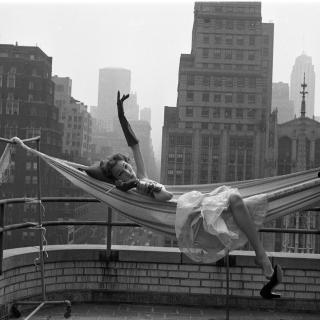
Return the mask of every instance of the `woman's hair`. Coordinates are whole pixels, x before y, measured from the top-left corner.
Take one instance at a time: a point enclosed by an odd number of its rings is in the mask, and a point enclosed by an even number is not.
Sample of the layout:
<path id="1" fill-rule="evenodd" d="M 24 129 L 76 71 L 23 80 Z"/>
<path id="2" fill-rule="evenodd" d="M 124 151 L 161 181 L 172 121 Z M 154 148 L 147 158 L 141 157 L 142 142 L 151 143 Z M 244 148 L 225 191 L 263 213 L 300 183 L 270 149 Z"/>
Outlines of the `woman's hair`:
<path id="1" fill-rule="evenodd" d="M 100 162 L 100 167 L 107 178 L 112 180 L 114 182 L 116 180 L 112 173 L 112 169 L 117 163 L 117 162 L 122 160 L 129 163 L 130 162 L 130 158 L 120 153 L 117 153 L 108 158 L 107 159 Z"/>

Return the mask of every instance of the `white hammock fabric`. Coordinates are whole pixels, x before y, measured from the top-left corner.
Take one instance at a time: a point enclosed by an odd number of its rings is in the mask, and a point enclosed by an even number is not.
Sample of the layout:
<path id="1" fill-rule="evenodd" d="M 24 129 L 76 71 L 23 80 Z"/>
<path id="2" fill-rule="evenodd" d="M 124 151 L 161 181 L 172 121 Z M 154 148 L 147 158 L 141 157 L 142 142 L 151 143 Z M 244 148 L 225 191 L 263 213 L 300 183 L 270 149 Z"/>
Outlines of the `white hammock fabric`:
<path id="1" fill-rule="evenodd" d="M 223 184 L 191 185 L 177 186 L 166 186 L 166 189 L 174 194 L 173 200 L 166 202 L 161 202 L 146 196 L 144 196 L 132 190 L 128 192 L 123 192 L 117 189 L 111 184 L 91 178 L 84 172 L 78 169 L 83 169 L 87 168 L 86 166 L 70 162 L 53 157 L 40 152 L 27 146 L 19 139 L 17 139 L 18 144 L 27 151 L 39 156 L 48 164 L 60 173 L 72 183 L 107 205 L 113 208 L 131 220 L 139 224 L 172 237 L 175 237 L 175 220 L 177 203 L 177 199 L 180 195 L 192 190 L 196 190 L 207 194 Z M 227 185 L 233 187 L 237 187 L 244 200 L 249 197 L 260 194 L 266 194 L 268 201 L 268 209 L 265 222 L 272 220 L 290 213 L 309 208 L 316 205 L 320 200 L 320 180 L 317 175 L 320 168 L 310 170 L 287 175 L 264 178 L 248 181 L 225 183 L 222 185 Z"/>

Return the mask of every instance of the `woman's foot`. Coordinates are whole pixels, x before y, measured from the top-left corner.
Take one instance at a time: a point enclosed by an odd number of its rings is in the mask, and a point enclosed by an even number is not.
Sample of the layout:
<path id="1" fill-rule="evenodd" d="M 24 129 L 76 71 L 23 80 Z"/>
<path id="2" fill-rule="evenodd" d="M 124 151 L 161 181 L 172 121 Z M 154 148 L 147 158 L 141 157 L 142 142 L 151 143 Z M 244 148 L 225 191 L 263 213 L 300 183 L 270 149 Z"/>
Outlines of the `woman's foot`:
<path id="1" fill-rule="evenodd" d="M 278 284 L 282 282 L 283 273 L 280 265 L 276 265 L 274 269 L 274 272 L 269 282 L 261 289 L 260 294 L 263 298 L 267 299 L 271 299 L 280 298 L 281 296 L 282 295 L 272 292 L 272 291 Z"/>
<path id="2" fill-rule="evenodd" d="M 272 276 L 274 272 L 272 265 L 268 257 L 268 256 L 264 255 L 266 256 L 258 257 L 258 255 L 255 259 L 255 263 L 261 267 L 263 271 L 263 273 L 267 279 L 271 279 Z"/>

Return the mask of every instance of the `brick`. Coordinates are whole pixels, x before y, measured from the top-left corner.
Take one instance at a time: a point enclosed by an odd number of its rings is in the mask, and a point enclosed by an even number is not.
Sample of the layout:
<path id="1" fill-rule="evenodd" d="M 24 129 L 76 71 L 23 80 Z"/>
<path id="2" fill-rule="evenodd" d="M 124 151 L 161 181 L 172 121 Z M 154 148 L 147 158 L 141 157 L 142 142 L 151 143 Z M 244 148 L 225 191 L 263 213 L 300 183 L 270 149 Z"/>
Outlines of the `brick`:
<path id="1" fill-rule="evenodd" d="M 203 272 L 216 273 L 220 272 L 220 267 L 214 266 L 200 266 L 200 272 Z"/>
<path id="2" fill-rule="evenodd" d="M 155 278 L 145 277 L 140 277 L 139 279 L 139 283 L 144 284 L 159 284 L 159 279 Z"/>
<path id="3" fill-rule="evenodd" d="M 253 282 L 249 283 L 243 283 L 243 288 L 248 289 L 258 289 L 256 290 L 260 289 L 261 291 L 261 283 L 258 283 Z"/>
<path id="4" fill-rule="evenodd" d="M 231 289 L 231 295 L 243 296 L 247 296 L 251 297 L 253 295 L 253 291 L 248 289 Z"/>
<path id="5" fill-rule="evenodd" d="M 66 268 L 60 271 L 64 271 L 63 272 L 63 275 L 73 275 L 82 274 L 84 273 L 84 269 L 82 268 Z M 60 272 L 55 272 L 55 270 L 53 270 L 51 271 L 52 275 L 61 275 L 62 275 L 62 273 L 60 274 Z"/>
<path id="6" fill-rule="evenodd" d="M 74 273 L 74 269 L 69 268 L 71 269 L 58 269 L 46 270 L 44 274 L 45 274 L 45 277 L 54 276 L 61 275 L 63 274 L 65 270 L 71 270 L 69 271 L 73 270 L 73 274 Z M 67 274 L 66 272 L 65 274 Z"/>
<path id="7" fill-rule="evenodd" d="M 158 265 L 155 263 L 136 263 L 136 267 L 134 268 L 141 269 L 158 269 Z"/>
<path id="8" fill-rule="evenodd" d="M 84 274 L 96 274 L 94 275 L 102 274 L 101 269 L 97 268 L 84 268 Z"/>
<path id="9" fill-rule="evenodd" d="M 57 281 L 57 283 L 66 283 L 75 282 L 77 278 L 76 276 L 69 275 L 67 276 L 58 276 L 56 277 Z"/>
<path id="10" fill-rule="evenodd" d="M 168 276 L 168 272 L 163 270 L 147 270 L 147 276 L 154 277 L 166 277 Z"/>
<path id="11" fill-rule="evenodd" d="M 169 271 L 168 276 L 169 277 L 182 278 L 186 279 L 184 278 L 188 278 L 188 272 L 176 271 Z"/>
<path id="12" fill-rule="evenodd" d="M 201 286 L 208 287 L 220 287 L 222 286 L 222 282 L 217 280 L 202 280 L 201 282 Z"/>
<path id="13" fill-rule="evenodd" d="M 307 270 L 306 269 L 305 274 L 307 277 L 311 277 L 320 278 L 320 271 L 315 271 L 309 270 L 311 271 Z"/>
<path id="14" fill-rule="evenodd" d="M 243 282 L 239 281 L 232 281 L 229 283 L 229 287 L 232 288 L 239 289 L 243 288 Z"/>
<path id="15" fill-rule="evenodd" d="M 236 280 L 247 281 L 251 281 L 253 277 L 253 275 L 245 274 L 232 274 L 230 275 L 231 280 Z M 257 277 L 259 277 L 258 274 Z"/>
<path id="16" fill-rule="evenodd" d="M 295 277 L 294 283 L 298 283 L 313 284 L 315 283 L 315 278 L 307 277 Z"/>
<path id="17" fill-rule="evenodd" d="M 183 286 L 198 287 L 200 287 L 200 280 L 180 280 L 180 284 Z"/>
<path id="18" fill-rule="evenodd" d="M 285 290 L 290 291 L 304 291 L 306 290 L 306 286 L 303 284 L 285 284 Z"/>
<path id="19" fill-rule="evenodd" d="M 57 269 L 61 269 L 59 268 L 63 269 L 66 268 L 70 267 L 68 268 L 73 268 L 75 267 L 75 263 L 73 262 L 67 261 L 69 262 L 64 261 L 66 262 L 56 262 L 55 264 L 55 268 Z"/>
<path id="20" fill-rule="evenodd" d="M 189 293 L 190 289 L 188 287 L 174 286 L 170 286 L 169 288 L 169 292 L 180 293 Z"/>
<path id="21" fill-rule="evenodd" d="M 266 276 L 260 275 L 252 275 L 252 280 L 256 282 L 265 282 L 267 281 L 265 277 Z"/>
<path id="22" fill-rule="evenodd" d="M 305 271 L 303 270 L 296 270 L 286 269 L 288 270 L 284 270 L 284 275 L 287 276 L 300 276 L 304 277 L 305 275 Z"/>
<path id="23" fill-rule="evenodd" d="M 215 273 L 217 274 L 212 274 L 210 275 L 210 279 L 223 280 L 227 279 L 226 278 L 226 274 L 222 273 Z"/>
<path id="24" fill-rule="evenodd" d="M 32 280 L 37 279 L 41 277 L 40 273 L 36 272 L 38 273 L 34 273 L 26 274 L 26 280 L 29 281 L 27 280 Z"/>
<path id="25" fill-rule="evenodd" d="M 175 271 L 173 270 L 178 270 L 178 265 L 161 264 L 159 264 L 159 265 L 159 270 L 170 270 Z"/>
<path id="26" fill-rule="evenodd" d="M 309 284 L 307 285 L 306 286 L 306 292 L 320 292 L 320 287 L 317 285 L 313 285 Z"/>
<path id="27" fill-rule="evenodd" d="M 296 278 L 292 276 L 284 276 L 282 280 L 283 283 L 293 283 L 296 281 L 294 279 Z"/>
<path id="28" fill-rule="evenodd" d="M 179 270 L 182 271 L 191 271 L 196 272 L 194 271 L 199 271 L 200 267 L 199 265 L 179 265 Z"/>
<path id="29" fill-rule="evenodd" d="M 149 285 L 149 291 L 160 292 L 168 292 L 169 290 L 169 286 L 165 285 Z"/>
<path id="30" fill-rule="evenodd" d="M 190 293 L 205 294 L 210 294 L 210 288 L 196 287 L 191 287 L 190 289 Z"/>
<path id="31" fill-rule="evenodd" d="M 209 273 L 202 273 L 194 272 L 190 272 L 189 275 L 190 278 L 197 279 L 209 279 L 210 277 Z"/>
<path id="32" fill-rule="evenodd" d="M 160 284 L 163 285 L 179 285 L 180 281 L 179 279 L 165 278 L 161 278 L 160 280 Z"/>
<path id="33" fill-rule="evenodd" d="M 315 293 L 305 292 L 295 292 L 295 298 L 304 299 L 315 299 Z"/>
<path id="34" fill-rule="evenodd" d="M 242 271 L 243 273 L 248 274 L 261 274 L 262 272 L 260 268 L 246 268 L 244 267 Z"/>

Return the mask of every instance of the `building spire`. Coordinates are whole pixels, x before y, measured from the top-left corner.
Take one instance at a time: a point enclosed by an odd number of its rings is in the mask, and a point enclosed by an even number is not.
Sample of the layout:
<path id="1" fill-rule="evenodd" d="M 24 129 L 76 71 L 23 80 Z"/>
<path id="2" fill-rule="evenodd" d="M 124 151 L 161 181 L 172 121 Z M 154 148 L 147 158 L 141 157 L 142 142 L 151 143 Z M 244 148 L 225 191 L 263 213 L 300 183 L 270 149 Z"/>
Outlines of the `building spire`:
<path id="1" fill-rule="evenodd" d="M 304 77 L 303 84 L 301 84 L 302 90 L 301 92 L 300 90 L 300 94 L 302 94 L 301 109 L 301 118 L 304 118 L 305 116 L 306 110 L 305 99 L 305 95 L 309 93 L 304 89 L 308 86 L 307 85 L 305 82 L 305 74 L 304 72 Z"/>

